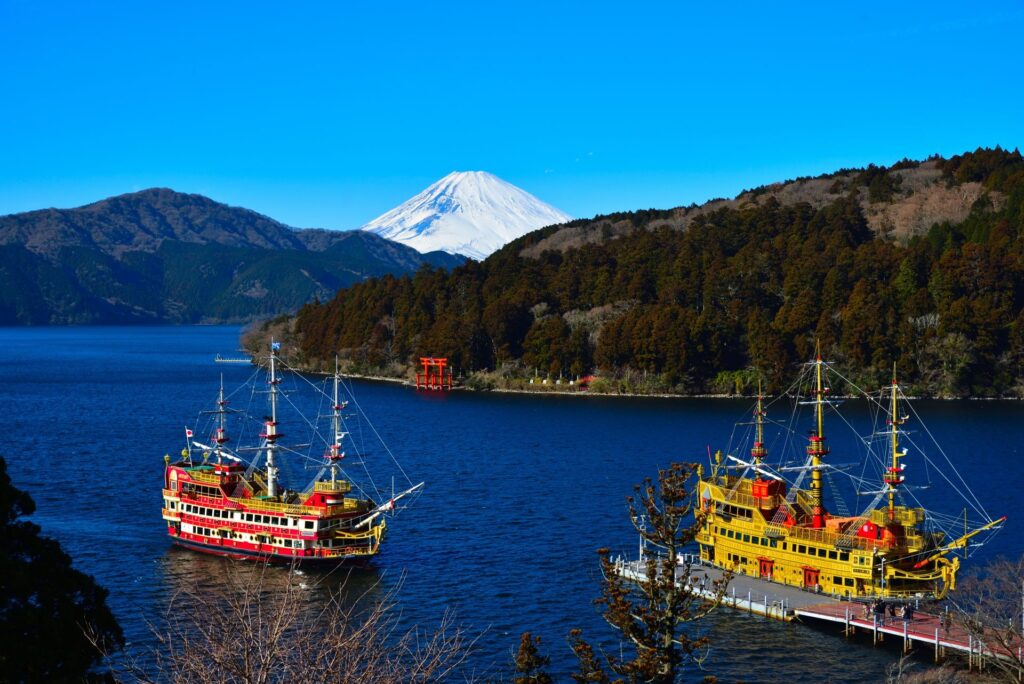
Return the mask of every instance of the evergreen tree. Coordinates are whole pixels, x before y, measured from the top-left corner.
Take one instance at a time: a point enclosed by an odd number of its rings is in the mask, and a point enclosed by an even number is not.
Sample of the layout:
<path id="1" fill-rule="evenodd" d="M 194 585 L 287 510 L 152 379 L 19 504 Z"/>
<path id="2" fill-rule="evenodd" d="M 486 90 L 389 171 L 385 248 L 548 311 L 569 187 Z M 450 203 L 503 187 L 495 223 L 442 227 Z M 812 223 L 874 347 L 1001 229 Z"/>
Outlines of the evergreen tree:
<path id="1" fill-rule="evenodd" d="M 79 682 L 90 678 L 90 670 L 102 660 L 101 652 L 109 652 L 124 645 L 122 631 L 106 604 L 107 591 L 98 585 L 92 577 L 73 568 L 71 559 L 56 541 L 40 535 L 38 525 L 18 519 L 34 512 L 35 504 L 28 494 L 14 487 L 7 472 L 7 462 L 0 456 L 0 645 L 0 682 Z"/>
<path id="2" fill-rule="evenodd" d="M 630 682 L 650 682 L 656 684 L 671 684 L 679 680 L 687 665 L 703 661 L 709 641 L 706 635 L 694 636 L 684 625 L 701 619 L 718 605 L 731 578 L 728 574 L 712 586 L 714 598 L 704 598 L 688 580 L 691 568 L 682 555 L 704 525 L 706 515 L 696 504 L 695 493 L 687 487 L 698 466 L 675 463 L 658 473 L 657 483 L 648 479 L 636 488 L 636 497 L 627 497 L 631 521 L 642 538 L 660 552 L 645 559 L 644 578 L 634 584 L 623 578 L 605 548 L 599 551 L 602 574 L 602 596 L 594 602 L 601 607 L 605 621 L 618 632 L 631 656 L 606 655 L 602 664 L 578 630 L 570 634 L 570 643 L 580 664 L 580 670 L 573 678 L 578 682 L 609 682 L 608 670 Z"/>

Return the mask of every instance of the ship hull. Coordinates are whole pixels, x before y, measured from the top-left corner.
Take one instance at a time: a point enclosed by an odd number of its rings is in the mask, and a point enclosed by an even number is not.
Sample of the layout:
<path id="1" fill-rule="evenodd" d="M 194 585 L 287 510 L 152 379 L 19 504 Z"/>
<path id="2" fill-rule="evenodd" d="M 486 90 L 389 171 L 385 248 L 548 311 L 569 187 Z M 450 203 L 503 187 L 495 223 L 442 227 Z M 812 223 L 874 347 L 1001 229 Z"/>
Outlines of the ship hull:
<path id="1" fill-rule="evenodd" d="M 371 560 L 364 556 L 339 556 L 327 558 L 321 557 L 308 557 L 285 555 L 263 551 L 209 545 L 179 538 L 171 538 L 174 545 L 187 550 L 227 558 L 238 561 L 247 561 L 275 565 L 296 565 L 304 567 L 321 567 L 325 568 L 344 567 L 362 568 L 371 565 Z"/>

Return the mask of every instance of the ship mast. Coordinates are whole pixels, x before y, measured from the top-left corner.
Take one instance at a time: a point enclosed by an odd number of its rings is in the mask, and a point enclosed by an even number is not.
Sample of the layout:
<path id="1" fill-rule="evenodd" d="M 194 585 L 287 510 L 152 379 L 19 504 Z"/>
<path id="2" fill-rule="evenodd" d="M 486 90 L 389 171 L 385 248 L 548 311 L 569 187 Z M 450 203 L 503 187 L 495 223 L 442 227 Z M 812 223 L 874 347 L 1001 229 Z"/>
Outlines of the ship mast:
<path id="1" fill-rule="evenodd" d="M 763 419 L 766 413 L 763 409 L 763 398 L 760 378 L 759 380 L 757 403 L 756 408 L 754 413 L 756 422 L 756 439 L 750 453 L 755 466 L 760 466 L 767 453 L 763 443 Z"/>
<path id="2" fill-rule="evenodd" d="M 896 376 L 896 367 L 894 363 L 893 372 L 893 378 L 891 388 L 891 409 L 890 418 L 891 464 L 883 478 L 888 490 L 889 521 L 894 522 L 896 518 L 895 505 L 895 500 L 897 488 L 903 481 L 902 470 L 899 460 L 904 454 L 899 451 L 898 446 L 899 427 L 906 421 L 898 415 L 898 405 L 897 400 L 898 386 Z"/>
<path id="3" fill-rule="evenodd" d="M 339 379 L 338 360 L 336 356 L 336 366 L 333 380 L 332 409 L 332 428 L 334 439 L 333 443 L 330 447 L 329 455 L 332 485 L 336 484 L 338 468 L 338 462 L 344 457 L 344 453 L 341 449 L 341 442 L 344 436 L 341 430 L 341 412 L 347 405 L 339 401 Z"/>
<path id="4" fill-rule="evenodd" d="M 829 450 L 825 443 L 824 428 L 824 418 L 825 390 L 823 386 L 822 369 L 823 363 L 820 352 L 820 343 L 816 343 L 816 359 L 815 363 L 816 381 L 815 399 L 816 411 L 816 433 L 810 436 L 807 452 L 811 459 L 811 469 L 810 502 L 812 510 L 812 528 L 823 528 L 825 515 L 822 500 L 822 458 L 828 454 Z"/>
<path id="5" fill-rule="evenodd" d="M 222 445 L 229 441 L 226 431 L 226 417 L 227 411 L 226 407 L 228 403 L 224 395 L 224 381 L 222 372 L 220 379 L 220 386 L 217 404 L 218 408 L 218 424 L 213 439 L 218 464 L 221 464 L 222 450 Z"/>
<path id="6" fill-rule="evenodd" d="M 265 422 L 265 432 L 262 436 L 266 441 L 266 447 L 267 460 L 266 464 L 267 480 L 267 497 L 276 497 L 276 479 L 277 469 L 274 463 L 274 454 L 277 447 L 276 442 L 281 435 L 277 432 L 277 386 L 280 382 L 276 375 L 276 350 L 280 348 L 280 343 L 271 339 L 269 389 L 271 409 L 270 419 Z"/>

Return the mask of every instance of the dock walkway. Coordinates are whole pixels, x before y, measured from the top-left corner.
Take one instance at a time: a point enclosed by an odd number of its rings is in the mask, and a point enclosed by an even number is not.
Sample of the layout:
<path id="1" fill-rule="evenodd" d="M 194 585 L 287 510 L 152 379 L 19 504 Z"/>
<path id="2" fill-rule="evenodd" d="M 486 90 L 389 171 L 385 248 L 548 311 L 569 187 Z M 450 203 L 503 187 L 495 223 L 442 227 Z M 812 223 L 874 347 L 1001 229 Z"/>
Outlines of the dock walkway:
<path id="1" fill-rule="evenodd" d="M 940 615 L 915 611 L 909 620 L 899 617 L 884 616 L 867 612 L 865 604 L 849 601 L 834 601 L 795 609 L 796 615 L 802 618 L 827 621 L 844 624 L 844 634 L 851 635 L 859 628 L 871 634 L 873 643 L 881 643 L 887 634 L 902 640 L 904 652 L 909 652 L 916 642 L 927 644 L 933 648 L 936 662 L 942 661 L 947 650 L 967 653 L 969 666 L 981 665 L 982 656 L 996 656 L 1024 664 L 1024 643 L 1012 644 L 1007 651 L 987 645 L 1000 643 L 994 635 L 990 639 L 977 638 L 960 625 L 951 620 L 944 621 Z"/>
<path id="2" fill-rule="evenodd" d="M 746 575 L 734 575 L 727 586 L 722 605 L 741 611 L 784 621 L 799 619 L 806 622 L 816 620 L 843 624 L 843 634 L 854 635 L 858 628 L 872 635 L 873 643 L 882 643 L 886 635 L 902 640 L 904 652 L 908 652 L 917 644 L 926 644 L 934 649 L 936 662 L 941 661 L 949 650 L 967 653 L 971 667 L 981 667 L 982 657 L 994 655 L 1019 663 L 1024 671 L 1024 643 L 1013 643 L 1008 650 L 986 645 L 999 644 L 995 637 L 983 640 L 976 638 L 960 625 L 944 621 L 940 615 L 914 611 L 910 620 L 880 615 L 865 610 L 865 603 L 819 593 Z M 687 578 L 685 564 L 676 569 L 676 582 L 687 581 L 694 586 L 697 593 L 707 598 L 715 598 L 714 583 L 726 574 L 722 569 L 702 563 L 698 556 L 686 555 L 680 561 L 691 564 Z M 616 570 L 622 577 L 635 581 L 642 580 L 646 574 L 645 562 L 618 558 L 614 561 Z"/>
<path id="3" fill-rule="evenodd" d="M 738 573 L 728 583 L 722 604 L 741 611 L 790 622 L 796 617 L 796 610 L 830 601 L 838 604 L 840 600 L 797 587 L 781 584 Z M 699 594 L 707 598 L 715 598 L 714 583 L 723 578 L 725 571 L 714 566 L 702 564 L 699 557 L 687 555 L 683 559 L 690 564 L 690 583 L 696 587 Z M 617 558 L 616 567 L 621 576 L 636 581 L 646 576 L 644 561 L 631 561 Z M 676 569 L 677 582 L 686 581 L 684 565 Z"/>

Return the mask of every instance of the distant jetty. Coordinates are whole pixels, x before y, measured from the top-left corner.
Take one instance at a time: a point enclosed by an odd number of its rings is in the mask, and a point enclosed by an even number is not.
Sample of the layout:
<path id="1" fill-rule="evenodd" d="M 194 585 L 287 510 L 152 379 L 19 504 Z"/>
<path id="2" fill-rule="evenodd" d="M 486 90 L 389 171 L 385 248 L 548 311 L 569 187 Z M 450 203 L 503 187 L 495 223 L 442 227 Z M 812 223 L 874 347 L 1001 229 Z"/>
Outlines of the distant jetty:
<path id="1" fill-rule="evenodd" d="M 246 364 L 252 363 L 252 358 L 247 356 L 239 357 L 224 357 L 219 354 L 217 354 L 214 359 L 214 363 L 223 363 Z"/>

